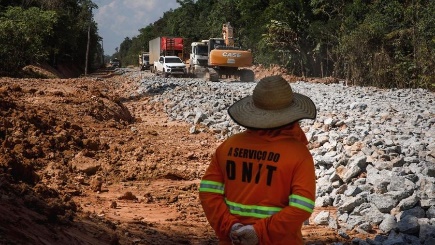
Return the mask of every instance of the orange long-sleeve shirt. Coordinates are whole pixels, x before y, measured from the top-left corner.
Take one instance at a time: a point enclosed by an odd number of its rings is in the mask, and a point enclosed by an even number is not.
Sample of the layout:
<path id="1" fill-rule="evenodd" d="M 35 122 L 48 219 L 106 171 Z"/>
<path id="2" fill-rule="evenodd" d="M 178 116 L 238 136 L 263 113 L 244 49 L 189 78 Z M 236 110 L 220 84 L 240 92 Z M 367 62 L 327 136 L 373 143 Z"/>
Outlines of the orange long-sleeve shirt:
<path id="1" fill-rule="evenodd" d="M 276 130 L 248 130 L 230 137 L 217 148 L 206 172 L 201 181 L 199 195 L 206 217 L 219 238 L 221 244 L 232 244 L 229 235 L 232 225 L 236 223 L 253 224 L 261 245 L 294 244 L 303 244 L 301 229 L 303 222 L 310 217 L 314 207 L 315 195 L 315 175 L 313 159 L 306 145 L 308 142 L 298 122 L 284 128 Z"/>

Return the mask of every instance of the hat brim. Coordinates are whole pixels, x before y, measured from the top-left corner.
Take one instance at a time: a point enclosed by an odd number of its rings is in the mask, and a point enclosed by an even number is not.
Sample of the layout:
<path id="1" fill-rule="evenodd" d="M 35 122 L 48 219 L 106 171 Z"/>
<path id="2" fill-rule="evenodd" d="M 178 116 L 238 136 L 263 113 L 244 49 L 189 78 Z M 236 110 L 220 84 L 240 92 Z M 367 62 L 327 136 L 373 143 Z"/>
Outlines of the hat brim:
<path id="1" fill-rule="evenodd" d="M 246 97 L 236 102 L 228 108 L 228 112 L 231 118 L 238 124 L 246 128 L 259 129 L 267 129 L 278 128 L 302 119 L 316 119 L 317 112 L 314 102 L 308 97 L 298 93 L 293 93 L 294 99 L 291 105 L 283 109 L 275 110 L 266 110 L 258 108 L 254 105 L 252 96 Z"/>

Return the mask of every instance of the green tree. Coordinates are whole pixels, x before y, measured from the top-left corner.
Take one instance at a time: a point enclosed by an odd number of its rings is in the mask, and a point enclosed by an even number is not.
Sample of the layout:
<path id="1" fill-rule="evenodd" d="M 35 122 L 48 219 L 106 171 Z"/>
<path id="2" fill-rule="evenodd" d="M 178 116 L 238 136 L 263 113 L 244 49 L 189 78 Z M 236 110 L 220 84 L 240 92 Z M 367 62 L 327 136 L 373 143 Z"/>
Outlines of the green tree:
<path id="1" fill-rule="evenodd" d="M 414 52 L 417 74 L 417 84 L 414 86 L 427 88 L 435 91 L 435 18 L 433 13 L 435 13 L 435 1 L 416 1 L 414 6 L 415 10 L 413 12 L 415 17 L 414 26 L 415 24 Z M 421 2 L 426 2 L 426 4 L 422 4 Z"/>
<path id="2" fill-rule="evenodd" d="M 275 1 L 267 7 L 264 13 L 264 19 L 267 20 L 266 28 L 262 35 L 261 43 L 263 48 L 267 48 L 267 52 L 271 53 L 269 62 L 284 66 L 289 69 L 292 73 L 304 76 L 311 75 L 311 76 L 320 74 L 316 65 L 316 55 L 315 51 L 316 45 L 316 41 L 309 32 L 310 20 L 312 20 L 312 13 L 311 8 L 306 1 L 300 1 L 294 0 L 292 1 Z"/>
<path id="3" fill-rule="evenodd" d="M 102 49 L 100 42 L 101 38 L 98 34 L 97 24 L 94 22 L 92 10 L 98 7 L 91 0 L 38 0 L 6 1 L 2 0 L 0 3 L 0 15 L 2 19 L 2 29 L 3 33 L 10 32 L 14 35 L 2 35 L 3 40 L 7 40 L 15 44 L 14 50 L 10 48 L 8 52 L 16 52 L 27 58 L 17 60 L 21 63 L 15 63 L 14 68 L 1 68 L 11 73 L 17 73 L 20 68 L 24 65 L 35 62 L 47 62 L 54 66 L 65 64 L 83 69 L 85 65 L 87 45 L 88 30 L 90 30 L 90 43 L 89 47 L 90 67 L 97 67 L 101 65 Z M 1 52 L 4 61 L 8 45 L 7 41 L 2 41 L 0 45 L 5 45 Z M 24 47 L 21 44 L 18 49 L 17 43 L 21 43 L 30 40 L 32 41 L 33 47 Z M 12 12 L 8 14 L 10 7 L 19 7 L 23 13 Z M 35 45 L 40 45 L 37 49 L 34 48 Z M 27 16 L 26 12 L 33 16 Z"/>
<path id="4" fill-rule="evenodd" d="M 118 54 L 119 58 L 123 63 L 125 65 L 130 64 L 130 62 L 128 62 L 128 58 L 129 50 L 131 49 L 132 43 L 132 39 L 131 39 L 128 37 L 127 36 L 121 44 L 120 43 L 120 48 Z"/>
<path id="5" fill-rule="evenodd" d="M 305 76 L 333 76 L 346 79 L 357 85 L 373 85 L 381 87 L 424 87 L 433 88 L 435 76 L 435 14 L 435 2 L 429 0 L 393 1 L 337 0 L 222 0 L 218 1 L 198 0 L 178 0 L 179 8 L 165 12 L 159 20 L 139 30 L 139 36 L 124 41 L 120 52 L 131 64 L 137 64 L 137 55 L 142 51 L 148 49 L 148 43 L 151 39 L 161 36 L 180 36 L 184 38 L 187 53 L 191 42 L 209 38 L 222 36 L 222 24 L 230 22 L 235 31 L 236 45 L 253 51 L 255 63 L 267 66 L 277 64 L 286 67 L 293 74 Z"/>
<path id="6" fill-rule="evenodd" d="M 5 13 L 0 16 L 0 55 L 2 62 L 0 69 L 1 72 L 7 72 L 14 73 L 26 65 L 45 60 L 49 54 L 45 47 L 46 47 L 50 38 L 53 34 L 54 27 L 57 22 L 57 14 L 53 11 L 44 11 L 34 7 L 27 9 L 23 9 L 20 7 L 8 7 Z"/>

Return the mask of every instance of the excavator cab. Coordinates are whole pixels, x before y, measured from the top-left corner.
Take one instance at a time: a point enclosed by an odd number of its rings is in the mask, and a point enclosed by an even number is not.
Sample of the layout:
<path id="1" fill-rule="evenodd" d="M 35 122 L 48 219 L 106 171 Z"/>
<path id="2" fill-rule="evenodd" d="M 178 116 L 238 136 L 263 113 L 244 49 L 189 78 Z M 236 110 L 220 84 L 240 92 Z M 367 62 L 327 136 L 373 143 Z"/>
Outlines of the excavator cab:
<path id="1" fill-rule="evenodd" d="M 242 81 L 254 81 L 254 74 L 252 70 L 246 69 L 239 69 L 252 66 L 253 60 L 252 54 L 250 50 L 244 50 L 241 48 L 234 45 L 233 29 L 229 23 L 225 24 L 223 24 L 222 33 L 222 38 L 210 38 L 210 39 L 192 43 L 192 50 L 190 62 L 190 72 L 196 75 L 199 74 L 206 74 L 210 81 L 217 81 L 222 77 L 238 77 Z M 208 45 L 208 56 L 200 56 L 197 52 L 200 45 Z M 200 59 L 207 60 L 207 67 L 200 62 Z"/>
<path id="2" fill-rule="evenodd" d="M 209 53 L 213 50 L 215 49 L 219 49 L 227 47 L 226 46 L 224 40 L 225 39 L 219 38 L 213 38 L 209 39 L 208 45 Z"/>
<path id="3" fill-rule="evenodd" d="M 209 66 L 226 67 L 238 68 L 239 67 L 248 67 L 252 65 L 252 53 L 246 50 L 242 50 L 238 47 L 232 46 L 227 46 L 224 38 L 213 38 L 209 40 Z"/>

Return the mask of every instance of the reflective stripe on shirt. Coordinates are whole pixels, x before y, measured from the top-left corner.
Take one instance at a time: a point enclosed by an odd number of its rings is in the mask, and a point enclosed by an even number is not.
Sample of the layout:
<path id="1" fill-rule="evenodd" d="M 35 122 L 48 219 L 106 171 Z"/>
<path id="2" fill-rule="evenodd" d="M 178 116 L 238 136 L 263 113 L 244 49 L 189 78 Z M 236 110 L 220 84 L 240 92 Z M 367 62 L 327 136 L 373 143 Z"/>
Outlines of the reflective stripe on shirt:
<path id="1" fill-rule="evenodd" d="M 213 181 L 203 180 L 200 183 L 200 187 L 199 191 L 202 192 L 210 192 L 220 194 L 224 194 L 224 184 L 222 183 L 217 182 Z"/>
<path id="2" fill-rule="evenodd" d="M 226 203 L 230 211 L 230 213 L 235 214 L 242 216 L 245 216 L 259 218 L 267 218 L 283 209 L 279 207 L 257 206 L 259 205 L 246 205 L 238 203 L 232 202 L 226 199 Z"/>
<path id="3" fill-rule="evenodd" d="M 289 206 L 295 207 L 301 209 L 310 213 L 312 213 L 315 205 L 315 202 L 305 197 L 293 194 L 289 196 Z"/>

